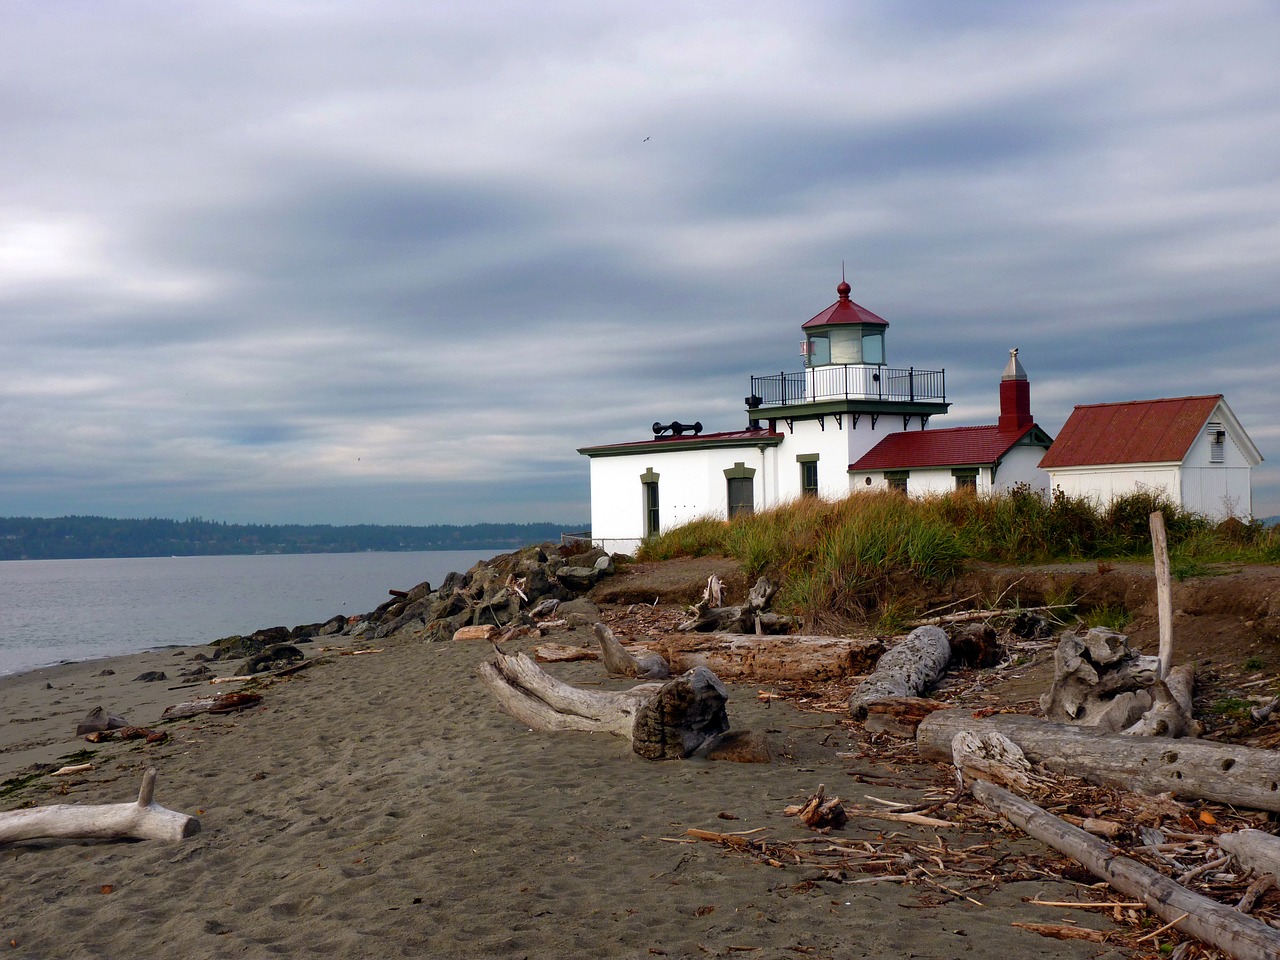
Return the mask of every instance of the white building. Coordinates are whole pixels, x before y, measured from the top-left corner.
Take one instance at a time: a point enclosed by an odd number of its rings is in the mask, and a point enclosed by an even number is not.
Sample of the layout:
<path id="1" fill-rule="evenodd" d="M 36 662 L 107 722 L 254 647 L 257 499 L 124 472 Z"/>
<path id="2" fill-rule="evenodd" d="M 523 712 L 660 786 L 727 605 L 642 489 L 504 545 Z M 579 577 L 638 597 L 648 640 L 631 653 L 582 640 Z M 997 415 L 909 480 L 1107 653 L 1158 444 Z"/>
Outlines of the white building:
<path id="1" fill-rule="evenodd" d="M 966 489 L 981 494 L 1005 491 L 1019 484 L 1047 492 L 1049 476 L 1039 468 L 1040 459 L 1053 441 L 1034 421 L 1030 408 L 1030 384 L 1014 349 L 1000 381 L 1000 416 L 997 424 L 905 432 L 889 435 L 849 467 L 852 489 L 895 489 L 915 495 L 939 494 Z"/>
<path id="2" fill-rule="evenodd" d="M 1212 395 L 1076 406 L 1054 444 L 1039 464 L 1050 476 L 1052 486 L 1064 493 L 1105 503 L 1116 497 L 1141 490 L 1161 492 L 1183 508 L 1217 519 L 1251 517 L 1251 470 L 1264 459 L 1221 395 Z"/>
<path id="3" fill-rule="evenodd" d="M 997 426 L 926 430 L 931 418 L 946 413 L 945 371 L 888 366 L 886 338 L 888 322 L 850 300 L 850 285 L 841 281 L 836 302 L 803 324 L 804 371 L 752 377 L 745 430 L 702 435 L 701 425 L 655 424 L 653 439 L 584 447 L 578 451 L 590 458 L 592 539 L 611 551 L 632 552 L 646 536 L 701 517 L 727 518 L 741 511 L 766 509 L 808 494 L 837 499 L 857 490 L 897 486 L 920 492 L 961 489 L 992 490 L 1021 481 L 1044 487 L 1048 479 L 1035 466 L 1050 440 L 1030 417 L 1029 385 L 1015 356 L 1011 357 L 1001 389 L 1001 422 Z"/>

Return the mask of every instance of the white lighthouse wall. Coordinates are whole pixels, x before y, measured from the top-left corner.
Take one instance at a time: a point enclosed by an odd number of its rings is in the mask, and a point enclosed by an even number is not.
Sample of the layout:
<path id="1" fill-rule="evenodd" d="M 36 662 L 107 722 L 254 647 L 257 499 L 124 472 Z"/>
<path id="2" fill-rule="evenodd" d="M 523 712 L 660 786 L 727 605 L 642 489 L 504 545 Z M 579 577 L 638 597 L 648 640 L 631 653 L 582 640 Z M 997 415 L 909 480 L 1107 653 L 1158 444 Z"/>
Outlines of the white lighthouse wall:
<path id="1" fill-rule="evenodd" d="M 744 445 L 736 448 L 723 446 L 688 450 L 644 451 L 632 454 L 591 457 L 590 464 L 592 540 L 611 552 L 633 553 L 645 537 L 646 503 L 643 477 L 650 471 L 658 475 L 659 523 L 660 532 L 702 517 L 727 518 L 729 484 L 724 473 L 739 464 L 755 471 L 752 478 L 755 510 L 764 509 L 766 492 L 775 471 L 776 451 L 770 446 Z"/>
<path id="2" fill-rule="evenodd" d="M 785 439 L 778 449 L 779 496 L 772 503 L 786 503 L 800 496 L 802 472 L 797 456 L 818 454 L 818 494 L 825 499 L 839 499 L 863 487 L 852 483 L 848 468 L 849 464 L 859 459 L 886 436 L 903 430 L 903 415 L 887 414 L 874 418 L 868 414 L 859 414 L 855 427 L 853 414 L 844 414 L 839 420 L 832 414 L 820 419 L 794 420 L 791 428 L 783 421 L 776 421 L 777 430 L 785 435 Z M 920 417 L 911 416 L 908 429 L 920 430 Z"/>

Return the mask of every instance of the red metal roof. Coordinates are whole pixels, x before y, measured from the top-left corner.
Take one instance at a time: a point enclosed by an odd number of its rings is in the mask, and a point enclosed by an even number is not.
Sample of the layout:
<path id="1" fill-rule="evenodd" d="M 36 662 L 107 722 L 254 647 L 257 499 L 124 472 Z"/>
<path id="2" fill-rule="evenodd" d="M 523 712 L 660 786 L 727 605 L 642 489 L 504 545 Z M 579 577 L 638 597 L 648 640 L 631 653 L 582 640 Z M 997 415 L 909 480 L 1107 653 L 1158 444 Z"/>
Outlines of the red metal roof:
<path id="1" fill-rule="evenodd" d="M 872 324 L 888 326 L 887 321 L 849 299 L 851 288 L 843 279 L 837 287 L 839 300 L 803 324 L 802 329 L 838 324 Z"/>
<path id="2" fill-rule="evenodd" d="M 1016 443 L 1037 427 L 1029 423 L 1021 429 L 1001 432 L 996 425 L 970 426 L 894 433 L 885 437 L 861 458 L 849 466 L 849 471 L 866 471 L 993 464 L 1006 454 Z"/>
<path id="3" fill-rule="evenodd" d="M 1076 406 L 1040 465 L 1042 469 L 1090 465 L 1181 461 L 1223 397 L 1213 395 Z"/>

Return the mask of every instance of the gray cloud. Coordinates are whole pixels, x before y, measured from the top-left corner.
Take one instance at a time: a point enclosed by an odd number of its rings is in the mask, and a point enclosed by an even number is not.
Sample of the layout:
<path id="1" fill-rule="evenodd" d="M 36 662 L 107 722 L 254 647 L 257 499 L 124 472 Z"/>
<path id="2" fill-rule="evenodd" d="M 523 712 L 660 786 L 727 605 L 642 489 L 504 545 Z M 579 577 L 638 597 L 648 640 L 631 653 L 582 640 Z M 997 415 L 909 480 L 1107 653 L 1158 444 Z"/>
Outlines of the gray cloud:
<path id="1" fill-rule="evenodd" d="M 1055 432 L 1074 403 L 1222 391 L 1270 460 L 1255 475 L 1255 509 L 1280 514 L 1280 427 L 1274 426 L 1280 233 L 1280 14 L 1265 3 L 1062 3 L 737 5 L 723 10 L 660 4 L 621 11 L 572 2 L 484 7 L 385 0 L 370 4 L 123 3 L 110 10 L 16 2 L 0 9 L 0 104 L 11 149 L 0 156 L 0 510 L 8 514 L 198 515 L 226 520 L 414 523 L 586 518 L 586 444 L 642 438 L 653 419 L 701 419 L 710 430 L 741 426 L 749 375 L 798 369 L 799 325 L 832 301 L 842 259 L 860 302 L 890 320 L 890 362 L 947 370 L 953 423 L 990 421 L 1006 349 L 1020 346 L 1040 423 Z"/>

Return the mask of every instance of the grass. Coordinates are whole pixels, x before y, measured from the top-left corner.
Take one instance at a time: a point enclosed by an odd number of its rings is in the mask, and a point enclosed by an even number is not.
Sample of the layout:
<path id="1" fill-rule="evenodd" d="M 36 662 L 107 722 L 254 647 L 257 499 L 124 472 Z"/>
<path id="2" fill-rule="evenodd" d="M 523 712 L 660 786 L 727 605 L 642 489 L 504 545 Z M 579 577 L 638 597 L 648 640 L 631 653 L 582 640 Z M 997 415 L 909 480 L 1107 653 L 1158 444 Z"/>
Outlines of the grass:
<path id="1" fill-rule="evenodd" d="M 812 629 L 837 628 L 851 622 L 884 622 L 885 627 L 908 621 L 915 613 L 910 597 L 946 581 L 971 560 L 1016 565 L 1062 561 L 1151 559 L 1149 515 L 1157 509 L 1164 511 L 1173 571 L 1181 577 L 1203 575 L 1213 563 L 1280 563 L 1280 529 L 1231 521 L 1215 526 L 1204 517 L 1179 509 L 1161 496 L 1142 492 L 1119 498 L 1104 506 L 1059 492 L 1049 497 L 1022 485 L 1006 493 L 980 498 L 967 493 L 911 499 L 891 492 L 858 493 L 837 502 L 806 497 L 771 510 L 727 520 L 705 517 L 665 532 L 642 545 L 639 559 L 659 560 L 682 556 L 727 555 L 739 561 L 750 578 L 767 573 L 781 582 L 777 605 L 803 614 Z M 1099 615 L 1118 622 L 1123 611 L 1105 611 Z"/>
<path id="2" fill-rule="evenodd" d="M 1086 612 L 1083 616 L 1084 624 L 1089 627 L 1104 627 L 1121 633 L 1133 619 L 1131 614 L 1122 607 L 1107 605 L 1102 605 Z"/>

